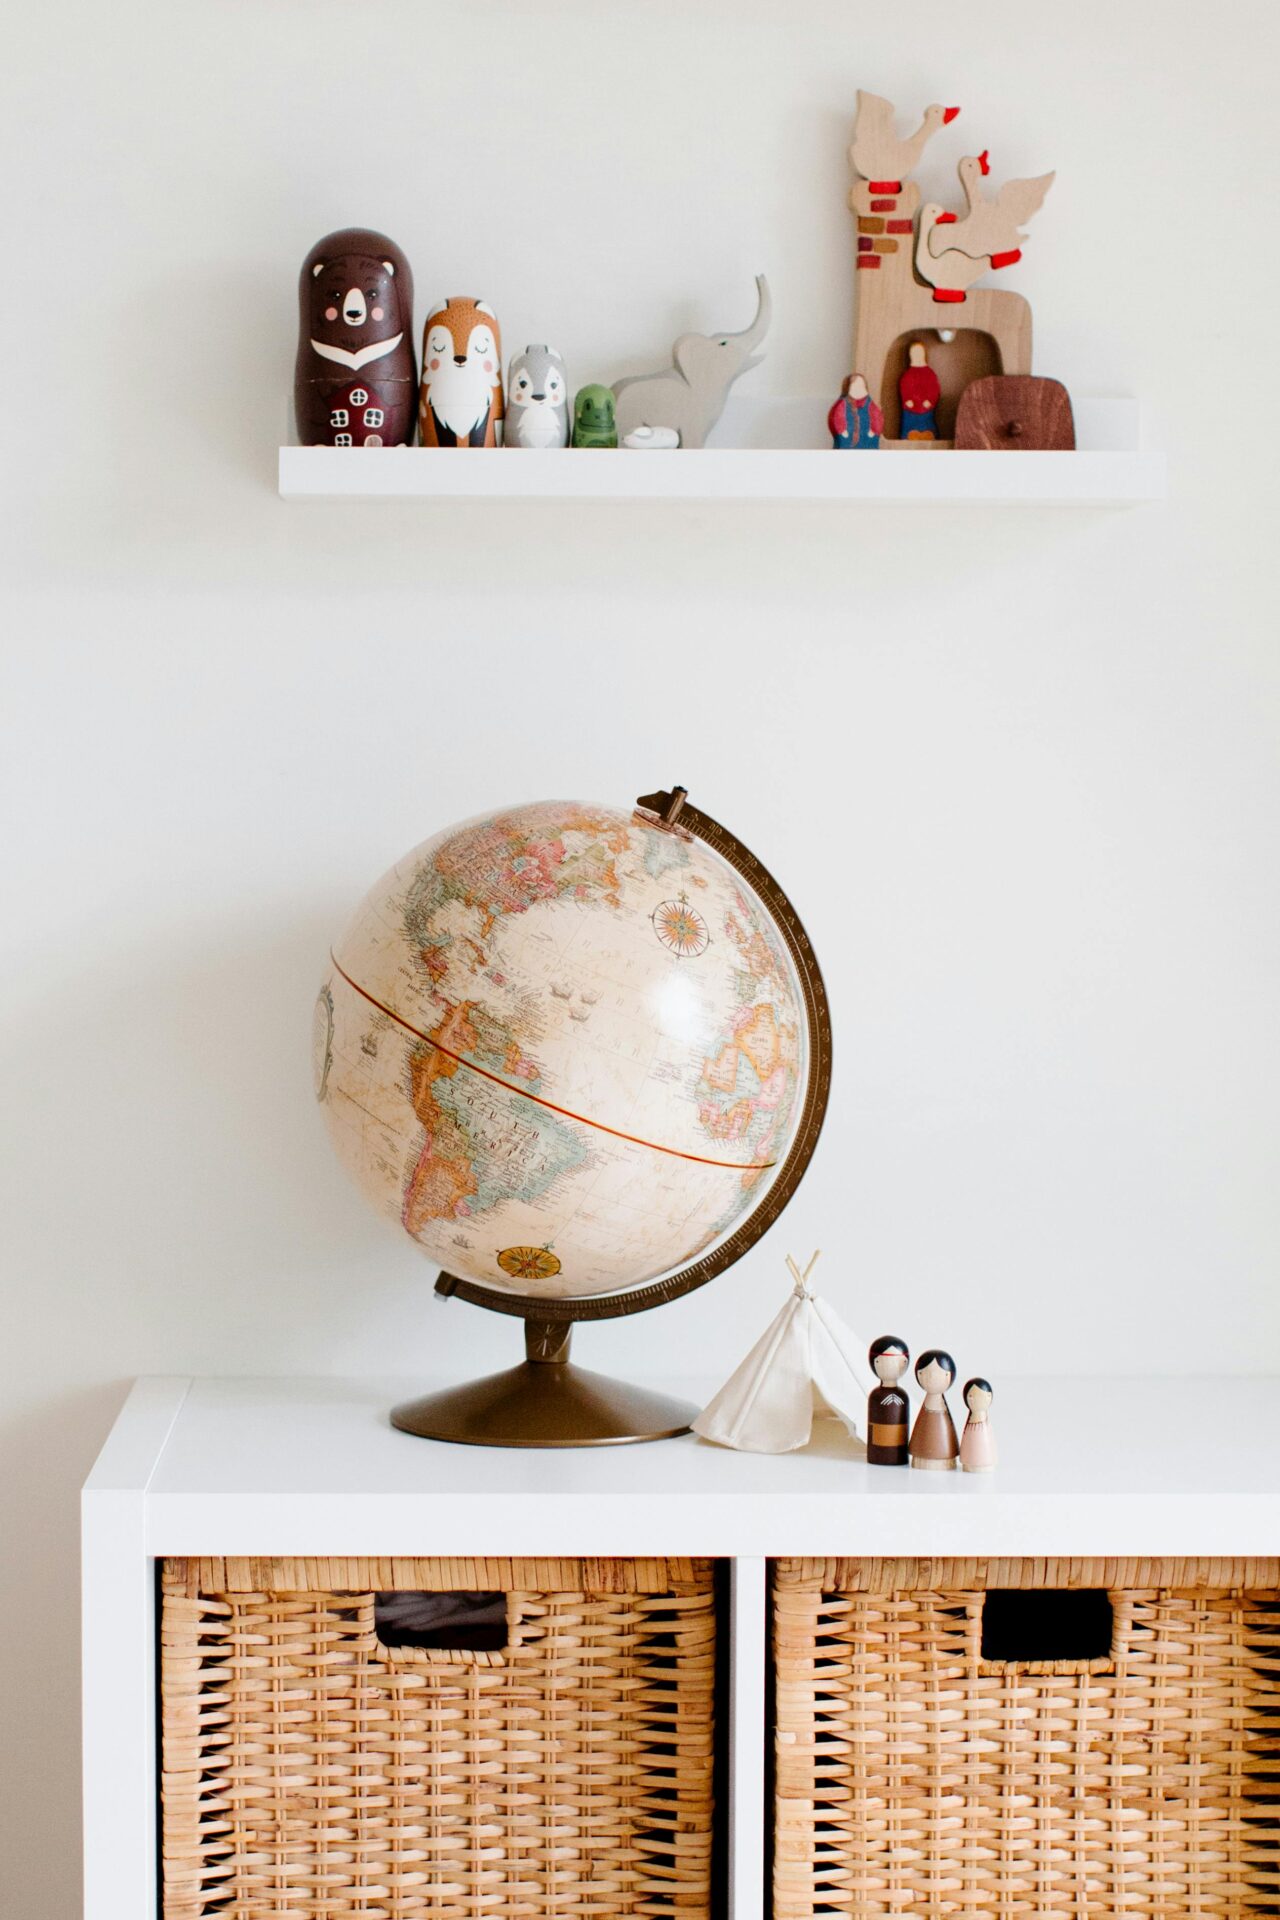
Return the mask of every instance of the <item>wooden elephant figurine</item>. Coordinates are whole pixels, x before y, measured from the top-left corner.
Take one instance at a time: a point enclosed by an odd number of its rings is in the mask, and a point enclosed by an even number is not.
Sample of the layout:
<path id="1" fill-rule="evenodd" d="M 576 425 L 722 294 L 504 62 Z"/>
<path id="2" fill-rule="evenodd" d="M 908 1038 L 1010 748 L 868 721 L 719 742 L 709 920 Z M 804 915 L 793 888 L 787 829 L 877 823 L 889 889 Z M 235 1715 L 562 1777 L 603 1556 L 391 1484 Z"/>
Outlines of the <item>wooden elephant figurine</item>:
<path id="1" fill-rule="evenodd" d="M 758 302 L 756 318 L 742 333 L 684 334 L 673 344 L 673 366 L 658 373 L 624 378 L 614 384 L 619 435 L 623 437 L 641 427 L 663 427 L 677 430 L 683 448 L 701 448 L 720 417 L 732 382 L 762 358 L 755 350 L 765 338 L 771 319 L 771 300 L 765 276 L 757 276 Z"/>

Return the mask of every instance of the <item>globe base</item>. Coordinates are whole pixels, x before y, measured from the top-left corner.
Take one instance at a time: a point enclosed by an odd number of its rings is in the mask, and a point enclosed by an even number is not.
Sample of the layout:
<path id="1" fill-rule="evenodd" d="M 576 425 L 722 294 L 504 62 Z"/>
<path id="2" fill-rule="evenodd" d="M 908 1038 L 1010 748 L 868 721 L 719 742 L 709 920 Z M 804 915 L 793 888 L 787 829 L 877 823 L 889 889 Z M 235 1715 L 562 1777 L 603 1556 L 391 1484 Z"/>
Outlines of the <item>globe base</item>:
<path id="1" fill-rule="evenodd" d="M 461 1444 L 535 1448 L 553 1448 L 636 1443 L 688 1433 L 697 1409 L 688 1403 L 572 1365 L 567 1359 L 570 1327 L 526 1322 L 527 1361 L 507 1370 L 396 1406 L 390 1416 L 393 1427 L 420 1437 Z"/>

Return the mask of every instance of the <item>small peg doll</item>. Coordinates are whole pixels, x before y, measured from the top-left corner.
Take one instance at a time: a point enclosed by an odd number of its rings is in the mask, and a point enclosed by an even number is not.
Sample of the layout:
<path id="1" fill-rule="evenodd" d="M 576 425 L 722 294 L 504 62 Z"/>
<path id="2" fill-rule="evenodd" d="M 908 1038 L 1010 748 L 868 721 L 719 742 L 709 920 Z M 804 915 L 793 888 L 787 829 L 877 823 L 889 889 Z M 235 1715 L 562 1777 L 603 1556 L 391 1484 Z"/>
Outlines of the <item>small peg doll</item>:
<path id="1" fill-rule="evenodd" d="M 967 1381 L 963 1389 L 963 1401 L 969 1413 L 960 1444 L 960 1466 L 966 1471 L 975 1472 L 989 1471 L 997 1465 L 997 1452 L 989 1416 L 993 1393 L 990 1383 L 982 1377 L 973 1377 Z"/>
<path id="2" fill-rule="evenodd" d="M 959 1450 L 957 1436 L 945 1394 L 954 1382 L 956 1367 L 951 1355 L 943 1350 L 931 1349 L 921 1355 L 915 1366 L 915 1378 L 926 1394 L 910 1437 L 909 1450 L 912 1469 L 954 1470 Z"/>
<path id="3" fill-rule="evenodd" d="M 871 398 L 864 377 L 854 372 L 842 382 L 841 393 L 828 412 L 828 424 L 834 450 L 878 449 L 884 424 L 882 410 Z"/>
<path id="4" fill-rule="evenodd" d="M 910 1405 L 907 1393 L 898 1383 L 909 1365 L 909 1352 L 905 1342 L 894 1336 L 883 1336 L 872 1343 L 867 1358 L 880 1384 L 869 1394 L 867 1414 L 867 1459 L 870 1464 L 885 1466 L 904 1466 L 909 1463 L 908 1442 Z"/>
<path id="5" fill-rule="evenodd" d="M 900 437 L 906 440 L 932 441 L 937 438 L 936 412 L 940 397 L 940 385 L 937 374 L 928 366 L 925 344 L 917 339 L 911 341 L 908 348 L 908 365 L 898 381 L 901 410 Z"/>

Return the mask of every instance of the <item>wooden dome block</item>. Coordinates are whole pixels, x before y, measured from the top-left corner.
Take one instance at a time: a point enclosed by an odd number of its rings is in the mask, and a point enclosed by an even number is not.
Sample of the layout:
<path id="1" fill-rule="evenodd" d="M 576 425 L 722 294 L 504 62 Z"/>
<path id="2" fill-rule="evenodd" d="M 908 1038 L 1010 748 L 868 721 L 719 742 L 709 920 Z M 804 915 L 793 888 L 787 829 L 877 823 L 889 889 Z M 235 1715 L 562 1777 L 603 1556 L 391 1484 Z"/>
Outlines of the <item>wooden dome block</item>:
<path id="1" fill-rule="evenodd" d="M 957 450 L 1065 451 L 1075 449 L 1074 422 L 1069 394 L 1060 382 L 1042 377 L 1001 375 L 981 378 L 970 383 L 962 394 L 955 419 L 954 444 Z"/>

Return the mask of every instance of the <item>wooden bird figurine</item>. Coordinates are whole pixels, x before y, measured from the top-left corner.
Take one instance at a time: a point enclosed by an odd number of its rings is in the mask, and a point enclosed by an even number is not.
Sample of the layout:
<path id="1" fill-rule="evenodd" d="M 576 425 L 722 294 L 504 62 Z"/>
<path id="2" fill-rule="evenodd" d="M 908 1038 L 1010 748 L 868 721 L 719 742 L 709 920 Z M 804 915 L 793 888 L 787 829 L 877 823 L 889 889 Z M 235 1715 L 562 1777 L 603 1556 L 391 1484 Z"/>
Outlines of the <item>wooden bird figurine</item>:
<path id="1" fill-rule="evenodd" d="M 988 152 L 962 158 L 957 166 L 968 210 L 964 219 L 944 212 L 935 224 L 948 229 L 944 235 L 934 230 L 930 247 L 936 258 L 944 250 L 956 250 L 975 258 L 988 258 L 994 269 L 1016 262 L 1026 235 L 1018 229 L 1039 210 L 1055 178 L 1055 171 L 1033 178 L 1007 181 L 991 199 L 982 194 L 981 182 L 990 172 Z"/>
<path id="2" fill-rule="evenodd" d="M 968 289 L 988 272 L 992 264 L 990 257 L 975 258 L 954 248 L 937 253 L 932 250 L 931 239 L 944 214 L 944 209 L 930 202 L 920 210 L 914 263 L 922 278 L 934 288 L 933 300 L 962 302 Z"/>
<path id="3" fill-rule="evenodd" d="M 850 159 L 857 173 L 878 185 L 895 189 L 912 174 L 928 142 L 941 127 L 955 118 L 961 109 L 933 104 L 926 108 L 920 127 L 906 140 L 899 138 L 894 130 L 895 108 L 888 99 L 859 90 Z"/>

